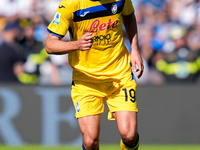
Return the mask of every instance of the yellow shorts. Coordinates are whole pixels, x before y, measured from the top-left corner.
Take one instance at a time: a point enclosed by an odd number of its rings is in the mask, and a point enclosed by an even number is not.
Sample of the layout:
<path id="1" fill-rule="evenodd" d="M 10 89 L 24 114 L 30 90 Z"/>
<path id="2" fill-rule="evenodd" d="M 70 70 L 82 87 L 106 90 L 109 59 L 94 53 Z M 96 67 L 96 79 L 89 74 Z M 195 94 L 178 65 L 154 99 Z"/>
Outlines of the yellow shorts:
<path id="1" fill-rule="evenodd" d="M 79 81 L 75 80 L 73 85 L 72 86 L 72 93 L 71 93 L 74 105 L 76 112 L 75 117 L 78 118 L 86 116 L 99 114 L 104 112 L 104 98 L 109 108 L 108 117 L 109 120 L 114 120 L 113 112 L 120 111 L 134 111 L 138 112 L 136 97 L 136 89 L 137 85 L 134 79 L 132 79 L 132 76 L 127 76 L 129 77 L 124 78 L 120 81 L 105 82 L 97 83 Z"/>

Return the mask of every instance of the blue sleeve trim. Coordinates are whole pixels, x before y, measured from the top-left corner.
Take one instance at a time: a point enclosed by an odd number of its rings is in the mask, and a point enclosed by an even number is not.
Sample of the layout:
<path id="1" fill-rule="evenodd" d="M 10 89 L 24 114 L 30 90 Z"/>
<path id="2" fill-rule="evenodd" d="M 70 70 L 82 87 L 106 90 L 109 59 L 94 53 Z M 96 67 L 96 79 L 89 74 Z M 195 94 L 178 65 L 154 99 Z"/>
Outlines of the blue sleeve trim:
<path id="1" fill-rule="evenodd" d="M 60 37 L 58 38 L 63 38 L 65 36 L 57 34 L 53 32 L 48 29 L 47 30 L 48 32 L 55 36 Z"/>

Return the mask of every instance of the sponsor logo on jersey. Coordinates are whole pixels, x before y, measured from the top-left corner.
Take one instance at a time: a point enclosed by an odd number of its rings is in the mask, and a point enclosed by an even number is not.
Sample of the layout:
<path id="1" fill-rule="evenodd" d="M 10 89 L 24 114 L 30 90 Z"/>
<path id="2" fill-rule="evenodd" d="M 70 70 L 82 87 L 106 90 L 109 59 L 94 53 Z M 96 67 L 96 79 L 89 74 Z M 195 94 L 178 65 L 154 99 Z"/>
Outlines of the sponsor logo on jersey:
<path id="1" fill-rule="evenodd" d="M 118 8 L 116 3 L 113 3 L 111 7 L 111 12 L 114 14 L 118 13 L 117 12 L 117 8 Z"/>
<path id="2" fill-rule="evenodd" d="M 53 23 L 57 25 L 59 25 L 61 14 L 57 12 L 54 17 Z"/>
<path id="3" fill-rule="evenodd" d="M 62 5 L 58 7 L 61 9 L 62 8 L 66 8 L 64 7 L 66 6 Z"/>
<path id="4" fill-rule="evenodd" d="M 76 104 L 76 108 L 77 112 L 80 112 L 80 106 L 78 101 Z"/>
<path id="5" fill-rule="evenodd" d="M 93 42 L 93 46 L 104 45 L 108 45 L 110 43 L 111 39 L 111 35 L 109 34 L 105 35 L 94 36 Z"/>
<path id="6" fill-rule="evenodd" d="M 80 15 L 80 17 L 84 17 L 89 13 L 91 12 L 87 11 L 85 12 L 84 13 Z"/>
<path id="7" fill-rule="evenodd" d="M 112 19 L 109 19 L 107 23 L 101 23 L 100 20 L 96 19 L 98 20 L 94 20 L 90 26 L 89 30 L 85 32 L 89 32 L 90 34 L 90 32 L 95 33 L 100 30 L 101 31 L 107 30 L 111 29 L 116 28 L 119 22 L 118 20 L 117 20 L 113 22 Z"/>

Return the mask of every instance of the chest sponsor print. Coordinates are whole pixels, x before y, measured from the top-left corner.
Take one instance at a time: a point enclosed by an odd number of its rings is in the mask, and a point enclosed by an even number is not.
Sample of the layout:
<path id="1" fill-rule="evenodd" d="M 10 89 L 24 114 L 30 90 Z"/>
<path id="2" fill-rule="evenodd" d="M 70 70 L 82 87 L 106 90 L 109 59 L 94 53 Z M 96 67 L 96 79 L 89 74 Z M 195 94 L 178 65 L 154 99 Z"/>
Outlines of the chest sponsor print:
<path id="1" fill-rule="evenodd" d="M 111 29 L 116 28 L 119 22 L 118 20 L 117 20 L 113 22 L 112 19 L 109 19 L 107 23 L 101 23 L 100 20 L 96 19 L 98 20 L 94 20 L 91 24 L 89 30 L 86 31 L 86 33 L 92 33 L 90 32 L 95 33 L 98 31 L 102 31 Z"/>

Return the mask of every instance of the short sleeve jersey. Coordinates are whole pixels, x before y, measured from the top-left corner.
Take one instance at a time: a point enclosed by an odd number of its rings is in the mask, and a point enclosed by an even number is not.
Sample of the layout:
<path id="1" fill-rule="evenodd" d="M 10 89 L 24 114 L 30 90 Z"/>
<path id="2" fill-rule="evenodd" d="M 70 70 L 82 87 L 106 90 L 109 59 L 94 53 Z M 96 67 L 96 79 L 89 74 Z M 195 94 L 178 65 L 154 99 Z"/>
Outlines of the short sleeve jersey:
<path id="1" fill-rule="evenodd" d="M 128 51 L 125 46 L 123 39 L 123 20 L 122 15 L 127 16 L 134 12 L 131 0 L 62 0 L 52 21 L 48 26 L 47 30 L 54 35 L 63 38 L 69 30 L 71 41 L 80 39 L 84 34 L 88 32 L 92 32 L 94 36 L 93 44 L 90 50 L 83 51 L 77 50 L 69 54 L 69 62 L 73 69 L 73 80 L 92 81 L 97 82 L 103 80 L 110 81 L 114 79 L 121 79 L 125 74 L 131 70 L 130 61 L 130 55 Z"/>

